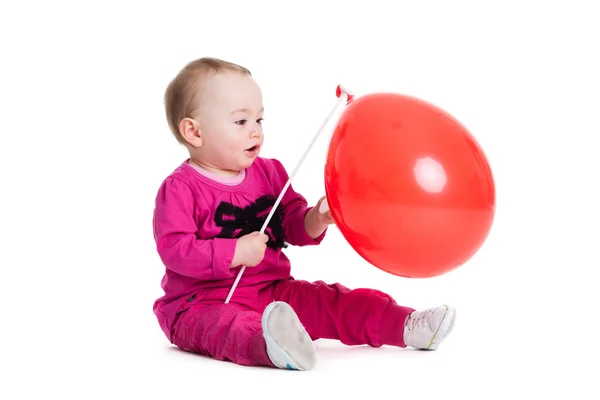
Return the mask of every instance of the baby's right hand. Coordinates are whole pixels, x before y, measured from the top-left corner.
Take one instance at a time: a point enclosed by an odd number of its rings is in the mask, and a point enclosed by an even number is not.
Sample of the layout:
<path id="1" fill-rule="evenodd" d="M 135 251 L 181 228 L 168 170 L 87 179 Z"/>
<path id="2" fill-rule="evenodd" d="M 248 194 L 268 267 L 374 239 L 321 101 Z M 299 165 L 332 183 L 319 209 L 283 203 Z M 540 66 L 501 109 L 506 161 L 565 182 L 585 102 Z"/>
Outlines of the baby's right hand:
<path id="1" fill-rule="evenodd" d="M 267 247 L 266 243 L 268 242 L 268 235 L 257 232 L 253 232 L 237 239 L 236 247 L 231 267 L 232 268 L 242 265 L 249 267 L 253 267 L 259 264 L 263 259 Z"/>

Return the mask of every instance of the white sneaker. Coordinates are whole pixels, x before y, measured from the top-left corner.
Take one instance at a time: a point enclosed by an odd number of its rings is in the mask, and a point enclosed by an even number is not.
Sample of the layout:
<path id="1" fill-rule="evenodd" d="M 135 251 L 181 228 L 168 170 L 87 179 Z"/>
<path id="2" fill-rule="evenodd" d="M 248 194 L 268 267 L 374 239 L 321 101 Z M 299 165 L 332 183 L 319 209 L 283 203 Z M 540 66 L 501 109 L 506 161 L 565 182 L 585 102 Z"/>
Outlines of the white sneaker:
<path id="1" fill-rule="evenodd" d="M 415 348 L 425 350 L 435 350 L 438 346 L 452 330 L 454 326 L 456 313 L 454 308 L 446 305 L 435 308 L 428 309 L 424 311 L 414 311 L 408 318 L 404 330 L 404 341 L 406 345 Z"/>
<path id="2" fill-rule="evenodd" d="M 285 369 L 304 370 L 311 370 L 316 364 L 316 349 L 310 337 L 301 323 L 291 306 L 284 302 L 272 302 L 265 310 L 262 317 L 262 323 L 263 335 L 266 341 L 267 353 L 273 364 L 279 368 Z"/>

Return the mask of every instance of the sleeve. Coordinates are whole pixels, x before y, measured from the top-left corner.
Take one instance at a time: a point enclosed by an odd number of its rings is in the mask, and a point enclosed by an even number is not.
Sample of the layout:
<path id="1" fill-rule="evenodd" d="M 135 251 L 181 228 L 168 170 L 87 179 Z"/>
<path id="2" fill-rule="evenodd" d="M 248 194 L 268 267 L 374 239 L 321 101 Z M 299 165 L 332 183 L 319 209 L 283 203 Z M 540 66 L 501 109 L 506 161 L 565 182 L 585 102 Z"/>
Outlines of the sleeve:
<path id="1" fill-rule="evenodd" d="M 234 272 L 230 267 L 235 251 L 236 239 L 217 238 L 204 240 L 196 237 L 197 227 L 194 216 L 194 211 L 197 204 L 191 188 L 183 181 L 170 177 L 165 180 L 159 189 L 156 199 L 153 222 L 153 229 L 158 253 L 166 268 L 184 276 L 201 280 L 218 280 L 234 277 Z"/>
<path id="2" fill-rule="evenodd" d="M 294 190 L 291 183 L 283 197 L 281 202 L 284 212 L 284 229 L 287 243 L 296 246 L 319 245 L 326 235 L 327 229 L 318 237 L 314 239 L 307 234 L 305 227 L 305 216 L 313 207 L 309 207 L 305 198 Z M 290 177 L 281 162 L 275 159 L 272 159 L 274 170 L 274 184 L 278 196 Z"/>

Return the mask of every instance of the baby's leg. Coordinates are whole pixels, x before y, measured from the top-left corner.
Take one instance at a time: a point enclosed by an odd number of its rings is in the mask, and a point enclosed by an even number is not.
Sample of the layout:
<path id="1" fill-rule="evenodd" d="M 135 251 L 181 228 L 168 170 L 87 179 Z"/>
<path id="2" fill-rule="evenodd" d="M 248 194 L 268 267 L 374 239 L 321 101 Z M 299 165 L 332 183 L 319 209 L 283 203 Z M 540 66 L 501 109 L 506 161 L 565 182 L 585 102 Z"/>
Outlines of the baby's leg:
<path id="1" fill-rule="evenodd" d="M 299 280 L 282 280 L 277 283 L 273 295 L 276 300 L 285 302 L 291 305 L 309 334 L 313 339 L 322 338 L 339 340 L 343 343 L 349 345 L 360 345 L 364 344 L 376 347 L 387 345 L 406 347 L 403 338 L 404 326 L 410 314 L 415 310 L 408 307 L 399 306 L 393 298 L 385 293 L 372 289 L 357 289 L 351 290 L 340 284 L 327 284 L 321 281 L 312 283 Z"/>
<path id="2" fill-rule="evenodd" d="M 262 313 L 249 310 L 237 304 L 211 303 L 200 303 L 190 308 L 181 315 L 174 328 L 173 341 L 179 348 L 212 357 L 219 360 L 227 360 L 243 365 L 261 365 L 286 369 L 305 370 L 312 369 L 316 362 L 316 349 L 293 309 L 287 304 L 280 302 L 271 302 Z"/>
<path id="3" fill-rule="evenodd" d="M 266 346 L 261 327 L 261 314 L 255 311 L 250 311 L 237 304 L 211 303 L 199 303 L 184 312 L 179 318 L 174 328 L 173 335 L 173 343 L 183 350 L 205 355 L 220 360 L 230 361 L 242 365 L 254 365 L 273 366 L 266 351 Z"/>

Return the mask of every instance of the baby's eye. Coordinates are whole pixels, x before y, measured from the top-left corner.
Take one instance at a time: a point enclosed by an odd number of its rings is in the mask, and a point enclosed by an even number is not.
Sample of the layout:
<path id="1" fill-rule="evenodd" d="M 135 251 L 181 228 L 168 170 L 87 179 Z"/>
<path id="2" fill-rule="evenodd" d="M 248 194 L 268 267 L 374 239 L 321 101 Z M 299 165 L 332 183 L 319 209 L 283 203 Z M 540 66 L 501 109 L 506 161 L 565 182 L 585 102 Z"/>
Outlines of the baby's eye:
<path id="1" fill-rule="evenodd" d="M 241 120 L 239 120 L 235 122 L 237 124 L 241 126 L 245 125 L 247 121 L 248 120 L 243 119 Z"/>
<path id="2" fill-rule="evenodd" d="M 257 121 L 257 123 L 262 124 L 262 123 L 264 119 L 263 118 L 259 118 Z"/>

